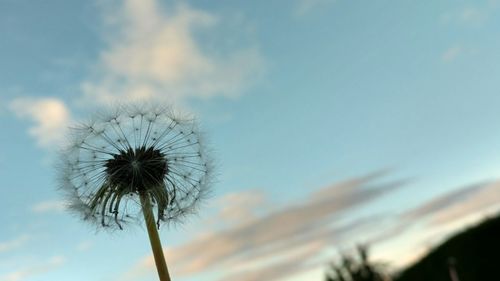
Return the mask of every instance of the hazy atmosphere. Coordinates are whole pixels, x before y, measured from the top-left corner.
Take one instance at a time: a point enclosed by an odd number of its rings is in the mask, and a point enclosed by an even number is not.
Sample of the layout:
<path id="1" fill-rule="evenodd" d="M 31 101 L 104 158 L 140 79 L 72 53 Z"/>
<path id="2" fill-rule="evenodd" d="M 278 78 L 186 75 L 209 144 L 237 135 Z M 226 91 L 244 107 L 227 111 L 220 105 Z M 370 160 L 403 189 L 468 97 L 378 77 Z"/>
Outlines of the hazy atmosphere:
<path id="1" fill-rule="evenodd" d="M 158 280 L 144 225 L 139 224 L 122 230 L 102 231 L 67 211 L 65 199 L 59 191 L 57 157 L 68 141 L 68 128 L 88 121 L 94 112 L 121 104 L 161 104 L 195 117 L 214 161 L 214 177 L 209 195 L 199 204 L 197 215 L 188 217 L 180 224 L 162 225 L 159 231 L 172 279 L 180 281 L 276 281 L 323 280 L 328 263 L 362 243 L 370 246 L 370 257 L 387 265 L 388 271 L 396 272 L 414 262 L 449 236 L 500 211 L 500 0 L 372 1 L 341 0 L 223 1 L 100 0 L 80 1 L 47 0 L 43 1 L 0 0 L 0 198 L 0 281 Z"/>

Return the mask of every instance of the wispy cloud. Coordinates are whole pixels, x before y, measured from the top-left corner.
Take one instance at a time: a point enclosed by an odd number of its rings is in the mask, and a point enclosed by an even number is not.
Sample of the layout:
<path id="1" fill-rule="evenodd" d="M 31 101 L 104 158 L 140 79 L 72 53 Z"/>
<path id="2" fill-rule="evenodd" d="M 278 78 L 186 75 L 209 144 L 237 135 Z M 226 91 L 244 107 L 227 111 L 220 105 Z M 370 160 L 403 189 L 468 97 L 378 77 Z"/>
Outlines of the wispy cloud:
<path id="1" fill-rule="evenodd" d="M 92 248 L 94 244 L 93 241 L 87 240 L 83 241 L 81 241 L 81 242 L 77 244 L 76 249 L 81 252 L 87 251 Z"/>
<path id="2" fill-rule="evenodd" d="M 405 211 L 393 218 L 392 223 L 385 227 L 376 235 L 369 240 L 371 244 L 384 243 L 394 255 L 394 248 L 390 248 L 391 240 L 399 236 L 406 241 L 403 245 L 399 245 L 397 255 L 401 255 L 406 256 L 406 259 L 400 259 L 392 261 L 394 265 L 403 266 L 425 253 L 429 248 L 429 241 L 433 241 L 432 244 L 441 241 L 447 234 L 461 229 L 464 224 L 470 224 L 482 219 L 486 215 L 500 211 L 500 181 L 491 181 L 489 182 L 482 182 L 455 189 L 426 201 L 415 207 Z M 418 232 L 410 231 L 416 225 L 420 225 Z M 391 259 L 393 257 L 387 255 L 387 250 L 384 257 Z M 407 243 L 411 240 L 411 244 Z M 414 254 L 418 251 L 418 255 Z"/>
<path id="3" fill-rule="evenodd" d="M 460 46 L 454 46 L 449 48 L 442 54 L 441 58 L 443 62 L 451 62 L 455 60 L 463 51 L 463 48 Z"/>
<path id="4" fill-rule="evenodd" d="M 312 241 L 307 243 L 294 251 L 281 260 L 275 261 L 264 267 L 248 269 L 223 277 L 220 281 L 241 280 L 247 281 L 270 280 L 276 280 L 290 276 L 310 269 L 315 266 L 320 265 L 316 262 L 311 262 L 311 259 L 316 256 L 318 252 L 321 252 L 324 248 L 330 246 L 321 241 Z M 323 262 L 319 263 L 323 265 Z"/>
<path id="5" fill-rule="evenodd" d="M 472 2 L 468 6 L 463 6 L 447 11 L 441 15 L 441 22 L 446 24 L 450 24 L 467 26 L 471 26 L 480 27 L 492 17 L 493 13 L 497 11 L 500 6 L 500 2 L 496 0 L 491 0 L 489 1 L 482 1 Z"/>
<path id="6" fill-rule="evenodd" d="M 496 205 L 500 205 L 500 182 L 488 182 L 486 183 L 479 183 L 454 190 L 450 192 L 437 197 L 421 205 L 402 214 L 402 220 L 407 221 L 416 221 L 424 219 L 429 219 L 432 226 L 438 225 L 442 226 L 443 224 L 450 223 L 456 220 L 479 211 L 484 210 Z"/>
<path id="7" fill-rule="evenodd" d="M 238 210 L 245 223 L 226 221 L 226 228 L 199 237 L 185 244 L 166 249 L 165 254 L 175 276 L 190 276 L 223 268 L 226 275 L 221 277 L 221 281 L 232 280 L 236 275 L 242 281 L 265 280 L 276 280 L 317 268 L 328 261 L 321 257 L 325 250 L 338 249 L 339 245 L 358 243 L 364 241 L 372 245 L 380 243 L 393 252 L 394 246 L 391 239 L 398 237 L 405 238 L 408 230 L 417 224 L 423 224 L 428 231 L 419 238 L 414 238 L 412 249 L 422 255 L 427 238 L 457 229 L 449 226 L 453 225 L 465 218 L 489 209 L 500 207 L 500 182 L 483 182 L 459 188 L 426 201 L 415 207 L 394 215 L 377 214 L 352 218 L 353 211 L 366 207 L 370 203 L 404 185 L 404 181 L 387 182 L 383 180 L 383 173 L 357 178 L 323 188 L 312 193 L 298 203 L 288 205 L 260 214 L 252 211 L 258 204 L 270 200 L 256 191 L 230 194 L 219 199 L 225 202 L 233 200 L 237 201 L 248 194 L 254 203 L 246 205 L 249 210 Z M 140 261 L 127 275 L 128 280 L 140 280 L 154 271 L 154 259 L 150 256 Z M 417 257 L 410 250 L 397 252 L 406 258 L 392 261 L 394 265 L 403 266 Z"/>
<path id="8" fill-rule="evenodd" d="M 398 214 L 388 215 L 383 219 L 378 220 L 377 226 L 369 229 L 372 234 L 365 242 L 376 247 L 374 254 L 375 259 L 382 260 L 390 263 L 391 267 L 396 269 L 404 267 L 412 263 L 425 254 L 434 246 L 439 244 L 452 233 L 463 230 L 465 226 L 477 223 L 486 217 L 498 213 L 500 209 L 500 181 L 484 181 L 457 188 L 422 202 L 416 206 L 405 210 Z"/>
<path id="9" fill-rule="evenodd" d="M 0 281 L 20 281 L 27 280 L 31 277 L 41 275 L 48 272 L 56 269 L 63 265 L 66 261 L 65 257 L 61 256 L 55 256 L 40 264 L 16 270 L 4 275 L 0 275 Z"/>
<path id="10" fill-rule="evenodd" d="M 208 98 L 218 96 L 234 97 L 241 93 L 263 69 L 264 60 L 257 46 L 249 46 L 218 53 L 209 51 L 197 40 L 196 33 L 210 34 L 222 22 L 220 18 L 208 12 L 196 9 L 184 4 L 166 7 L 157 0 L 126 0 L 121 7 L 104 8 L 108 24 L 104 37 L 108 39 L 107 48 L 100 53 L 93 76 L 82 83 L 85 101 L 106 103 L 118 100 L 140 100 L 158 98 L 179 101 L 188 98 Z"/>
<path id="11" fill-rule="evenodd" d="M 233 269 L 228 274 L 239 274 L 241 280 L 255 280 L 260 277 L 266 280 L 273 280 L 295 270 L 305 270 L 312 261 L 308 259 L 315 257 L 330 245 L 342 241 L 355 231 L 374 223 L 375 218 L 362 218 L 349 222 L 341 221 L 349 212 L 362 207 L 401 186 L 402 182 L 388 182 L 379 183 L 379 175 L 372 175 L 366 177 L 358 178 L 324 188 L 303 199 L 301 203 L 293 204 L 260 216 L 249 221 L 245 224 L 235 224 L 223 230 L 200 237 L 189 243 L 165 250 L 166 257 L 171 262 L 174 274 L 178 276 L 191 275 L 212 270 L 223 266 Z M 152 256 L 141 261 L 129 276 L 137 276 L 144 272 L 150 272 L 155 265 Z M 297 266 L 296 251 L 304 255 L 300 267 Z M 257 270 L 265 275 L 243 274 L 252 270 Z M 280 274 L 273 269 L 281 266 Z"/>
<path id="12" fill-rule="evenodd" d="M 466 22 L 480 22 L 485 20 L 487 16 L 486 13 L 478 8 L 474 7 L 466 7 L 458 15 L 460 20 Z"/>
<path id="13" fill-rule="evenodd" d="M 246 190 L 248 191 L 235 192 L 226 194 L 215 201 L 214 206 L 221 206 L 218 208 L 218 212 L 214 217 L 215 223 L 232 225 L 239 224 L 244 224 L 249 222 L 258 218 L 258 214 L 268 209 L 268 199 L 262 191 L 258 190 Z"/>
<path id="14" fill-rule="evenodd" d="M 296 4 L 295 13 L 298 16 L 303 16 L 313 11 L 314 10 L 321 8 L 334 2 L 336 2 L 336 0 L 298 0 Z"/>
<path id="15" fill-rule="evenodd" d="M 70 119 L 70 113 L 63 101 L 56 98 L 31 98 L 25 97 L 23 98 L 17 98 L 10 102 L 9 108 L 14 114 L 20 118 L 27 118 L 35 124 L 31 127 L 30 126 L 28 133 L 35 138 L 38 144 L 43 147 L 49 148 L 58 143 L 63 139 L 64 131 Z"/>
<path id="16" fill-rule="evenodd" d="M 442 209 L 434 214 L 431 219 L 431 223 L 439 226 L 454 222 L 465 217 L 476 214 L 480 212 L 486 211 L 492 208 L 496 208 L 500 207 L 500 182 L 492 182 L 472 189 L 470 193 L 461 200 L 457 201 L 453 204 L 449 204 L 447 208 Z"/>
<path id="17" fill-rule="evenodd" d="M 65 210 L 66 207 L 64 202 L 60 200 L 47 200 L 49 201 L 45 201 L 39 202 L 32 206 L 32 211 L 36 213 L 58 212 Z"/>
<path id="18" fill-rule="evenodd" d="M 8 241 L 0 242 L 0 253 L 1 253 L 13 250 L 25 244 L 30 238 L 28 235 L 20 235 L 20 236 L 14 239 Z"/>

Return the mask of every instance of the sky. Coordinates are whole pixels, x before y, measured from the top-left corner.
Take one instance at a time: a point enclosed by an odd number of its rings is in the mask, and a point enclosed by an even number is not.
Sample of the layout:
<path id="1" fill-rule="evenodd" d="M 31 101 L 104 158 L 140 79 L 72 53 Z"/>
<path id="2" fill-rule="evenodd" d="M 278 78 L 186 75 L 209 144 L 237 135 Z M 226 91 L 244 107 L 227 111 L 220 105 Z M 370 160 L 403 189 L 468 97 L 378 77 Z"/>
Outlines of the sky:
<path id="1" fill-rule="evenodd" d="M 212 195 L 201 205 L 199 213 L 179 225 L 161 228 L 160 234 L 173 280 L 185 281 L 322 280 L 328 263 L 337 259 L 339 253 L 349 253 L 359 243 L 369 244 L 373 260 L 388 264 L 391 270 L 400 270 L 450 235 L 500 211 L 500 110 L 500 30 L 500 0 L 373 1 L 345 0 L 218 1 L 102 0 L 78 1 L 48 0 L 42 1 L 0 0 L 0 212 L 0 281 L 78 280 L 155 280 L 156 272 L 145 228 L 139 225 L 115 232 L 98 230 L 67 211 L 57 183 L 57 153 L 67 140 L 68 126 L 86 120 L 97 110 L 125 102 L 130 103 L 147 101 L 172 106 L 197 117 L 215 160 L 217 177 L 212 186 Z"/>

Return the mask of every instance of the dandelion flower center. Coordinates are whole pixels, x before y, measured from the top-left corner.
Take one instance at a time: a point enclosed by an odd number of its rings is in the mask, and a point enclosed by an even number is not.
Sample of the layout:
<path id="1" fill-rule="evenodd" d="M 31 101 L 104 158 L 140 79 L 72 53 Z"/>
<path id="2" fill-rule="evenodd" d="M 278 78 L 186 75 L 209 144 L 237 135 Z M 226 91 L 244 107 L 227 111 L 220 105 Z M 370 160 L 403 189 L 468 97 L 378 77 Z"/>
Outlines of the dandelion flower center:
<path id="1" fill-rule="evenodd" d="M 126 150 L 121 150 L 106 161 L 105 165 L 109 183 L 118 189 L 123 191 L 134 192 L 142 192 L 162 184 L 165 176 L 168 172 L 168 162 L 164 154 L 159 150 L 152 147 L 147 148 L 143 146 L 135 149 L 130 148 Z"/>

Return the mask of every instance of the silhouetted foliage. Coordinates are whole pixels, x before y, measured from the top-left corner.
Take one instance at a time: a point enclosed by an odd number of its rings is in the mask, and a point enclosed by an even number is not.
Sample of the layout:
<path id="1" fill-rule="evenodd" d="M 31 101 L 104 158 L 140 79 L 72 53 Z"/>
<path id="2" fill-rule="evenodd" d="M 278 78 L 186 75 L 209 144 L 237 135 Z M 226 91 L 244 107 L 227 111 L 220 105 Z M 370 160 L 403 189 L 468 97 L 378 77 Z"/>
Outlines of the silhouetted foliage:
<path id="1" fill-rule="evenodd" d="M 343 255 L 340 264 L 331 263 L 329 272 L 326 275 L 326 281 L 386 281 L 390 280 L 388 275 L 384 274 L 381 266 L 371 263 L 368 258 L 368 248 L 365 246 L 358 246 L 357 251 L 357 257 L 353 257 L 348 255 Z"/>
<path id="2" fill-rule="evenodd" d="M 422 259 L 399 274 L 395 281 L 449 281 L 454 279 L 450 276 L 456 274 L 459 281 L 500 280 L 500 274 L 498 270 L 500 262 L 499 254 L 500 252 L 500 215 L 454 236 L 433 250 Z"/>

